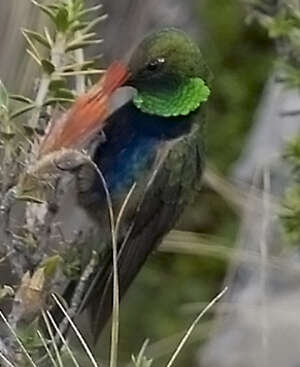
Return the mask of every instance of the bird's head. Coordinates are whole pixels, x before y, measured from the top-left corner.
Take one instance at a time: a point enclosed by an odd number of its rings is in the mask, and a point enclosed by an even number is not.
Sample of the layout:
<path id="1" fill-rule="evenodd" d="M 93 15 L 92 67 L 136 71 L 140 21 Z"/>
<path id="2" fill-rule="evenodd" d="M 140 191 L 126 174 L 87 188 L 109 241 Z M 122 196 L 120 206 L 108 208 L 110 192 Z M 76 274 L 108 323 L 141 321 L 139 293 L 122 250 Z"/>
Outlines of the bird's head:
<path id="1" fill-rule="evenodd" d="M 156 32 L 146 37 L 139 45 L 133 53 L 129 63 L 129 68 L 132 76 L 126 84 L 136 88 L 136 94 L 134 98 L 134 103 L 136 107 L 147 113 L 166 117 L 173 116 L 187 115 L 191 112 L 195 111 L 202 103 L 206 101 L 210 93 L 207 84 L 209 80 L 210 72 L 204 61 L 201 53 L 197 45 L 182 31 L 172 28 L 168 28 Z"/>

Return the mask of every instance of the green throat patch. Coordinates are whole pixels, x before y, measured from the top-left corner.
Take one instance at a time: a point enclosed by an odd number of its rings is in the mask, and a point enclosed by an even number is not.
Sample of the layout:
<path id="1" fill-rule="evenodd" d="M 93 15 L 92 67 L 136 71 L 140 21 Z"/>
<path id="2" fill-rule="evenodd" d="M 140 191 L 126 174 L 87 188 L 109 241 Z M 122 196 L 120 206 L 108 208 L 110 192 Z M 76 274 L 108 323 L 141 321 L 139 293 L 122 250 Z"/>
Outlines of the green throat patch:
<path id="1" fill-rule="evenodd" d="M 194 111 L 199 107 L 201 103 L 207 101 L 210 94 L 210 90 L 201 78 L 192 78 L 182 83 L 176 88 L 176 92 L 172 93 L 164 90 L 162 91 L 158 90 L 154 92 L 153 91 L 141 91 L 136 94 L 133 101 L 136 107 L 140 109 L 141 111 L 146 113 L 165 117 L 178 116 L 182 115 L 184 116 Z"/>

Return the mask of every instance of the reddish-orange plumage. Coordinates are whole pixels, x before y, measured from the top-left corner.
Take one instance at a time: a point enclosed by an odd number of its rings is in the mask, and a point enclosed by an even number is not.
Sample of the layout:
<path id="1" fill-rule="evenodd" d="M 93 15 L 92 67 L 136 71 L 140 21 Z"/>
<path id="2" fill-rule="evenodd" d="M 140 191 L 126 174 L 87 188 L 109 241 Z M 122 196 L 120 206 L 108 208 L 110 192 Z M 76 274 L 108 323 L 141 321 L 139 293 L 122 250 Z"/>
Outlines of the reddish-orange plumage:
<path id="1" fill-rule="evenodd" d="M 40 155 L 44 155 L 53 152 L 62 148 L 80 148 L 95 134 L 102 129 L 109 112 L 108 105 L 108 99 L 117 88 L 123 85 L 129 76 L 129 71 L 125 66 L 118 62 L 114 62 L 107 70 L 105 74 L 98 83 L 85 94 L 79 97 L 68 111 L 64 114 L 58 120 L 54 122 L 48 134 L 41 143 L 40 150 Z"/>

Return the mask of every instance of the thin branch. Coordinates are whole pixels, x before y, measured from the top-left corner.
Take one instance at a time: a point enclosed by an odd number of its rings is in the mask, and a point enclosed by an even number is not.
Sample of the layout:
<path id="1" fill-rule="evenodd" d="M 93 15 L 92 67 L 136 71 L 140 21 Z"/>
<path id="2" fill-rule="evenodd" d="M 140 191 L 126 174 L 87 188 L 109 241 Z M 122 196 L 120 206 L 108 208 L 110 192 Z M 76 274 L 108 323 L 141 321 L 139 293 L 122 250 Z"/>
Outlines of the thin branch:
<path id="1" fill-rule="evenodd" d="M 45 100 L 48 94 L 48 91 L 51 79 L 49 75 L 44 73 L 42 76 L 40 83 L 38 92 L 35 101 L 35 108 L 30 119 L 29 118 L 28 125 L 33 129 L 37 128 L 40 117 L 41 110 Z"/>
<path id="2" fill-rule="evenodd" d="M 75 76 L 76 88 L 78 94 L 82 94 L 85 93 L 85 78 L 84 74 L 79 75 L 79 74 Z M 84 53 L 82 48 L 79 48 L 74 51 L 76 62 L 77 60 L 78 64 L 83 64 L 84 62 Z M 75 34 L 75 38 L 79 38 L 80 37 L 80 33 L 78 30 Z"/>
<path id="3" fill-rule="evenodd" d="M 87 284 L 91 276 L 95 271 L 95 269 L 98 263 L 98 257 L 95 251 L 94 251 L 91 257 L 91 259 L 89 263 L 86 267 L 80 279 L 73 296 L 71 302 L 70 308 L 68 308 L 68 315 L 72 320 L 80 308 L 80 304 L 82 300 L 83 293 L 84 293 L 87 287 Z M 60 325 L 59 326 L 60 333 L 64 335 L 68 329 L 69 323 L 67 318 L 64 318 Z"/>

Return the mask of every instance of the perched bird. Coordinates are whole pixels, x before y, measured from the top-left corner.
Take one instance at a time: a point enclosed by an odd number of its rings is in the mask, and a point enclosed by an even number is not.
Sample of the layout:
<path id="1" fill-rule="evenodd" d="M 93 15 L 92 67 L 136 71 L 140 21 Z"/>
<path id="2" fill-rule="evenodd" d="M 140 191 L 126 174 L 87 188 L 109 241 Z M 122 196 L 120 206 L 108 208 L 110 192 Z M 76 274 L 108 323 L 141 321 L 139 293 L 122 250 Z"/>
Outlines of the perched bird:
<path id="1" fill-rule="evenodd" d="M 104 131 L 105 139 L 101 141 L 94 151 L 93 159 L 103 176 L 111 198 L 115 219 L 131 188 L 135 185 L 121 219 L 118 234 L 118 259 L 120 296 L 123 296 L 151 252 L 158 246 L 162 239 L 173 227 L 184 208 L 191 200 L 200 183 L 203 169 L 203 128 L 205 117 L 205 104 L 210 93 L 209 86 L 210 73 L 196 44 L 182 31 L 172 28 L 167 28 L 149 35 L 140 44 L 133 53 L 128 65 L 131 75 L 126 85 L 135 88 L 135 95 L 131 100 L 117 110 L 108 118 Z M 112 263 L 111 236 L 106 195 L 102 180 L 91 166 L 85 165 L 78 171 L 77 180 L 80 203 L 101 228 L 95 247 L 101 256 L 98 274 L 93 275 L 90 288 L 83 302 L 82 308 L 89 307 L 92 313 L 92 324 L 95 337 L 100 333 L 111 314 L 112 302 Z"/>

